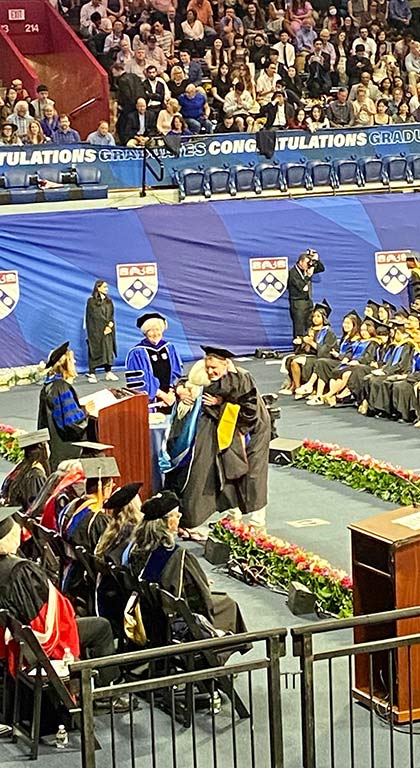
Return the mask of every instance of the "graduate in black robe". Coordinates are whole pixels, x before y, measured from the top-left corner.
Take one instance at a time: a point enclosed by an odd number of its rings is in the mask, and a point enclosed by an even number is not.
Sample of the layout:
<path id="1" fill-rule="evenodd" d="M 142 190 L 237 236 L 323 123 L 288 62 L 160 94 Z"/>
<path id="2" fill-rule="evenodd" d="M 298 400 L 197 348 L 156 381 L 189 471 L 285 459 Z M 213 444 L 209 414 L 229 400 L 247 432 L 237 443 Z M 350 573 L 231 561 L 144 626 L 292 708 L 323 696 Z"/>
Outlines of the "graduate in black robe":
<path id="1" fill-rule="evenodd" d="M 418 395 L 420 380 L 420 332 L 413 336 L 414 347 L 411 372 L 407 375 L 405 379 L 394 382 L 392 389 L 392 410 L 399 418 L 408 423 L 417 422 L 420 418 L 420 405 Z"/>
<path id="2" fill-rule="evenodd" d="M 311 325 L 306 335 L 296 337 L 293 342 L 295 347 L 294 354 L 286 357 L 286 365 L 289 375 L 289 383 L 283 386 L 279 393 L 289 395 L 295 393 L 296 400 L 304 396 L 296 394 L 296 390 L 309 380 L 312 376 L 317 359 L 328 357 L 337 342 L 337 338 L 329 323 L 328 319 L 331 313 L 331 308 L 327 300 L 323 298 L 323 301 L 316 304 L 311 316 Z"/>
<path id="3" fill-rule="evenodd" d="M 364 362 L 362 357 L 358 366 L 354 367 L 348 380 L 347 387 L 351 394 L 356 405 L 359 406 L 363 400 L 364 394 L 364 384 L 365 377 L 371 375 L 374 370 L 382 368 L 387 363 L 391 356 L 393 351 L 393 346 L 391 338 L 391 330 L 390 326 L 384 325 L 379 321 L 375 321 L 376 332 L 379 343 L 376 348 L 374 359 L 369 362 Z"/>
<path id="4" fill-rule="evenodd" d="M 144 518 L 135 531 L 133 544 L 129 556 L 129 567 L 134 577 L 143 579 L 151 583 L 157 583 L 172 594 L 185 600 L 191 612 L 204 616 L 218 631 L 235 633 L 246 632 L 247 629 L 238 604 L 224 592 L 211 592 L 207 578 L 195 556 L 189 551 L 176 545 L 176 539 L 180 515 L 177 496 L 168 490 L 142 503 Z"/>
<path id="5" fill-rule="evenodd" d="M 5 500 L 6 504 L 13 506 L 19 506 L 21 510 L 26 513 L 31 504 L 45 485 L 50 472 L 47 447 L 50 437 L 48 429 L 44 429 L 18 436 L 19 447 L 24 450 L 24 459 L 16 465 L 3 481 L 0 497 Z"/>
<path id="6" fill-rule="evenodd" d="M 329 388 L 328 394 L 324 396 L 323 401 L 331 407 L 335 406 L 338 398 L 343 399 L 351 394 L 347 386 L 349 380 L 353 370 L 361 365 L 370 365 L 371 361 L 375 359 L 376 352 L 380 342 L 376 336 L 376 327 L 373 319 L 365 319 L 360 327 L 360 339 L 352 347 L 350 359 L 345 362 L 340 363 L 330 374 Z"/>
<path id="7" fill-rule="evenodd" d="M 405 377 L 411 370 L 414 347 L 413 340 L 406 332 L 403 320 L 394 319 L 391 323 L 394 327 L 394 349 L 388 361 L 377 373 L 373 373 L 364 379 L 364 385 L 363 400 L 359 408 L 359 412 L 365 415 L 369 412 L 392 416 L 392 386 L 401 376 Z"/>
<path id="8" fill-rule="evenodd" d="M 87 438 L 89 421 L 87 411 L 80 406 L 77 394 L 71 383 L 77 374 L 75 364 L 73 352 L 69 349 L 69 342 L 65 342 L 50 353 L 47 363 L 48 374 L 40 393 L 38 416 L 38 429 L 48 428 L 50 435 L 50 467 L 53 472 L 62 460 L 67 459 L 78 458 L 81 450 L 73 445 L 74 441 L 83 440 Z"/>
<path id="9" fill-rule="evenodd" d="M 95 373 L 97 368 L 103 367 L 106 373 L 105 378 L 109 380 L 118 380 L 118 378 L 111 370 L 117 352 L 116 341 L 116 333 L 114 315 L 114 305 L 108 294 L 108 284 L 102 280 L 97 280 L 92 291 L 92 296 L 87 300 L 85 317 L 87 333 L 88 354 L 89 362 L 89 380 L 94 383 L 96 379 Z"/>
<path id="10" fill-rule="evenodd" d="M 193 453 L 186 482 L 182 490 L 180 505 L 182 512 L 182 529 L 189 529 L 201 524 L 217 511 L 234 510 L 235 515 L 248 514 L 253 525 L 264 525 L 267 500 L 268 456 L 271 433 L 270 417 L 253 378 L 249 372 L 234 365 L 233 354 L 227 350 L 211 347 L 202 347 L 205 353 L 204 366 L 210 383 L 203 390 L 200 413 L 197 422 Z"/>

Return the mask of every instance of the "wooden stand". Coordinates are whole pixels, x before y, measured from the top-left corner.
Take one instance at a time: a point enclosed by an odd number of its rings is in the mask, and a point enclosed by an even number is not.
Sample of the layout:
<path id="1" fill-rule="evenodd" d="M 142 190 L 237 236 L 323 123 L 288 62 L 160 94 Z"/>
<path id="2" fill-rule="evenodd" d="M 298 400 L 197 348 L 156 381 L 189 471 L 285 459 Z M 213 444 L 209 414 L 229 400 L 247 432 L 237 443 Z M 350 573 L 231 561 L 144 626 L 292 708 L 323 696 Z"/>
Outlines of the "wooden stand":
<path id="1" fill-rule="evenodd" d="M 99 410 L 98 425 L 99 441 L 116 446 L 107 453 L 115 457 L 121 474 L 120 485 L 140 480 L 143 484 L 141 495 L 144 500 L 152 495 L 152 481 L 149 426 L 148 397 L 145 393 L 121 400 L 110 406 Z"/>
<path id="2" fill-rule="evenodd" d="M 403 507 L 374 517 L 349 526 L 351 531 L 354 592 L 354 615 L 360 615 L 420 605 L 420 530 L 415 531 L 394 521 L 412 514 L 420 513 L 419 508 Z M 352 695 L 371 706 L 372 700 L 384 713 L 389 706 L 390 682 L 390 657 L 388 652 L 377 652 L 372 654 L 373 678 L 370 684 L 370 672 L 369 655 L 363 654 L 355 657 L 355 685 Z M 393 700 L 394 721 L 407 723 L 410 719 L 409 681 L 408 676 L 409 664 L 407 647 L 395 650 L 392 660 Z M 390 623 L 354 628 L 354 641 L 360 643 L 413 634 L 420 632 L 420 618 Z M 420 719 L 420 646 L 411 646 L 412 719 Z"/>

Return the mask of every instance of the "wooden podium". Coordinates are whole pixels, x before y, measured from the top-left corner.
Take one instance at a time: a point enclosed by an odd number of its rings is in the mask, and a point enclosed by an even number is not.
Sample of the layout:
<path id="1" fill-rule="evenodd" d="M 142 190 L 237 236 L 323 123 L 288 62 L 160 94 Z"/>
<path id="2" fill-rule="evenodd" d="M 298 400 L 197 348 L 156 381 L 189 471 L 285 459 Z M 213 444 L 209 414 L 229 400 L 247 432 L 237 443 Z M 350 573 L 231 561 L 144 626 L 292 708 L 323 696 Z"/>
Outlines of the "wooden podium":
<path id="1" fill-rule="evenodd" d="M 403 507 L 351 525 L 352 557 L 354 592 L 354 616 L 415 606 L 420 605 L 420 527 L 416 531 L 396 521 L 416 514 L 420 521 L 420 510 L 413 507 Z M 394 719 L 397 723 L 410 721 L 409 700 L 408 655 L 406 647 L 394 651 L 392 674 L 393 685 Z M 420 617 L 396 622 L 354 628 L 354 641 L 360 643 L 412 634 L 420 632 Z M 373 702 L 384 707 L 389 698 L 389 652 L 377 652 L 372 654 L 373 666 Z M 369 658 L 367 654 L 355 656 L 355 686 L 352 693 L 357 699 L 370 705 L 371 701 L 369 678 Z M 412 702 L 412 719 L 420 719 L 420 645 L 411 648 Z"/>
<path id="2" fill-rule="evenodd" d="M 100 442 L 113 444 L 115 448 L 107 452 L 116 459 L 121 475 L 119 483 L 123 485 L 129 482 L 140 481 L 144 484 L 140 494 L 144 500 L 152 496 L 152 480 L 150 446 L 148 399 L 147 394 L 139 394 L 119 401 L 114 404 L 100 410 L 98 416 L 98 433 Z"/>

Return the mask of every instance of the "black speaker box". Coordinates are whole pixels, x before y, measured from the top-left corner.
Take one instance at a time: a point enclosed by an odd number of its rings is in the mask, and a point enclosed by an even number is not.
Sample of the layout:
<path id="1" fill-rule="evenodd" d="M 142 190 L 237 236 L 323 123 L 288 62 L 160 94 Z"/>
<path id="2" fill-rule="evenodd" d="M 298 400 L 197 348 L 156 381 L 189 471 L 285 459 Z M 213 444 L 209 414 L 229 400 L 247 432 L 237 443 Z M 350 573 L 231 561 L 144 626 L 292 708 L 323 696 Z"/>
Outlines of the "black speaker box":
<path id="1" fill-rule="evenodd" d="M 281 466 L 287 465 L 291 463 L 296 453 L 302 446 L 303 442 L 302 440 L 290 439 L 279 437 L 270 441 L 269 456 L 269 463 Z"/>
<path id="2" fill-rule="evenodd" d="M 220 565 L 225 563 L 229 560 L 230 549 L 228 544 L 220 541 L 210 535 L 207 540 L 205 545 L 204 556 L 207 561 L 214 565 Z"/>
<path id="3" fill-rule="evenodd" d="M 314 612 L 316 601 L 316 596 L 304 585 L 298 582 L 292 581 L 289 586 L 288 599 L 288 606 L 291 612 L 295 615 L 310 614 Z"/>

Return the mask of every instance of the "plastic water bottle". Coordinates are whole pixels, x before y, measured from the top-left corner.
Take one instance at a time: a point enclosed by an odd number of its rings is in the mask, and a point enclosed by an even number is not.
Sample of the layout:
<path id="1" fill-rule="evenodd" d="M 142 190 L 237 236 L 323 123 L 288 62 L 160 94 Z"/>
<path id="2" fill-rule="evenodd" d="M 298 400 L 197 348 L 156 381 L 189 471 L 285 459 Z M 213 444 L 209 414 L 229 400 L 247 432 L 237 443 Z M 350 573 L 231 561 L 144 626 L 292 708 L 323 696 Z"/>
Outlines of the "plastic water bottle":
<path id="1" fill-rule="evenodd" d="M 69 673 L 69 665 L 73 664 L 74 662 L 74 656 L 71 651 L 67 646 L 64 650 L 64 654 L 62 660 L 62 665 L 63 671 L 67 676 Z"/>
<path id="2" fill-rule="evenodd" d="M 59 725 L 58 730 L 55 737 L 56 743 L 56 749 L 65 749 L 68 745 L 69 741 L 68 734 L 64 725 Z"/>
<path id="3" fill-rule="evenodd" d="M 211 697 L 210 702 L 210 712 L 213 712 L 214 715 L 219 714 L 222 708 L 222 699 L 220 693 L 217 688 L 215 689 Z"/>

